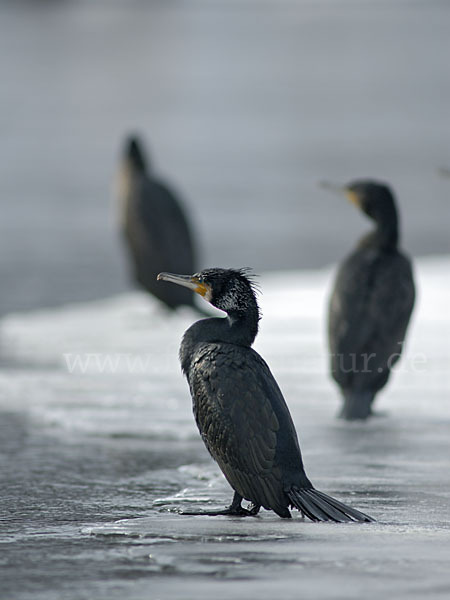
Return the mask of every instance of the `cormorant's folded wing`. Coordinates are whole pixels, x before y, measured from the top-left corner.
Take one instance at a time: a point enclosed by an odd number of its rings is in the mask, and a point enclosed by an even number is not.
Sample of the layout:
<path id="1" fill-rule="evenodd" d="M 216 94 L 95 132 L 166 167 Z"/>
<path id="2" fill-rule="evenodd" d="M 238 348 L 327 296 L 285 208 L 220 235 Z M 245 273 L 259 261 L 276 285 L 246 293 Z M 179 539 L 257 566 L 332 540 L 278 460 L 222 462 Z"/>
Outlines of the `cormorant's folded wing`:
<path id="1" fill-rule="evenodd" d="M 189 373 L 189 380 L 194 403 L 194 414 L 202 437 L 209 451 L 234 489 L 245 498 L 264 507 L 274 509 L 285 504 L 282 486 L 282 470 L 277 461 L 278 434 L 280 427 L 280 417 L 286 419 L 286 407 L 280 391 L 265 362 L 252 350 L 228 344 L 206 344 L 194 360 Z M 279 416 L 273 406 L 278 407 Z"/>

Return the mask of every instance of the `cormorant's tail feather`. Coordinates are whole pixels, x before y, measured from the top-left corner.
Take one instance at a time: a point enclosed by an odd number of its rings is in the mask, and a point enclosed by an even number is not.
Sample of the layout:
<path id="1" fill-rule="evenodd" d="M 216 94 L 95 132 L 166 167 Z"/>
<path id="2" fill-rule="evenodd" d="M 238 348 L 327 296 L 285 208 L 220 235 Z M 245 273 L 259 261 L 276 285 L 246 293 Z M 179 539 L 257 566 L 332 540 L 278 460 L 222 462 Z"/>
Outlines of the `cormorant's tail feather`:
<path id="1" fill-rule="evenodd" d="M 354 522 L 371 522 L 375 520 L 367 515 L 342 503 L 335 499 L 313 488 L 306 489 L 293 486 L 290 490 L 286 492 L 292 506 L 298 509 L 313 521 Z"/>
<path id="2" fill-rule="evenodd" d="M 344 402 L 339 417 L 346 420 L 366 420 L 372 413 L 371 409 L 374 398 L 374 393 L 370 391 L 361 391 L 357 392 L 353 391 L 344 391 L 343 395 L 344 397 Z"/>

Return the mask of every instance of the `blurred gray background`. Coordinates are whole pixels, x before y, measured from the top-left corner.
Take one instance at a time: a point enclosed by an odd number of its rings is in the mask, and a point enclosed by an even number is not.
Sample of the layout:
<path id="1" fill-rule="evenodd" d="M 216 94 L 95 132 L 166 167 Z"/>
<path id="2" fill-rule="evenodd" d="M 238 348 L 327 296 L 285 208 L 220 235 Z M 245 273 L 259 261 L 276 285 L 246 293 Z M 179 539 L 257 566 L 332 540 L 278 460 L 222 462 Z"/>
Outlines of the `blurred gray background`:
<path id="1" fill-rule="evenodd" d="M 436 167 L 450 164 L 450 3 L 446 1 L 280 0 L 165 0 L 29 1 L 13 0 L 0 3 L 0 313 L 102 297 L 124 290 L 130 285 L 117 226 L 112 186 L 122 139 L 128 131 L 142 132 L 159 172 L 174 184 L 188 204 L 202 250 L 202 266 L 252 266 L 258 271 L 319 267 L 341 259 L 369 225 L 351 206 L 317 187 L 318 180 L 325 178 L 343 181 L 366 175 L 391 182 L 401 205 L 404 247 L 415 255 L 449 253 L 450 180 L 437 177 Z"/>

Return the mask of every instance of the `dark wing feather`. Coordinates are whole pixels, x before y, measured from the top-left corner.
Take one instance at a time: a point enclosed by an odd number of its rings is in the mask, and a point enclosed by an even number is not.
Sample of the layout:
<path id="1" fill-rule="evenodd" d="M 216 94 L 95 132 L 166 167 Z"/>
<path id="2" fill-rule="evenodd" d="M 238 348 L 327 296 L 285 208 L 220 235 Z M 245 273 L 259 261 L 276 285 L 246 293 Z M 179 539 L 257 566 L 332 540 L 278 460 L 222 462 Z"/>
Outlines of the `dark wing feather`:
<path id="1" fill-rule="evenodd" d="M 281 393 L 265 362 L 251 349 L 220 343 L 204 345 L 197 353 L 188 374 L 196 421 L 203 439 L 209 451 L 220 467 L 231 486 L 243 497 L 257 504 L 273 510 L 284 510 L 288 504 L 284 492 L 284 470 L 286 459 L 284 450 L 280 449 L 279 438 L 291 437 L 291 457 L 297 472 L 302 471 L 301 457 L 293 424 Z M 280 426 L 283 430 L 280 436 Z"/>
<path id="2" fill-rule="evenodd" d="M 400 252 L 385 252 L 372 248 L 360 248 L 347 259 L 339 270 L 329 308 L 329 338 L 333 376 L 343 386 L 381 387 L 386 382 L 389 372 L 387 361 L 392 357 L 391 366 L 395 363 L 401 352 L 414 302 L 415 295 L 412 271 L 410 261 Z M 368 359 L 368 355 L 375 355 Z"/>

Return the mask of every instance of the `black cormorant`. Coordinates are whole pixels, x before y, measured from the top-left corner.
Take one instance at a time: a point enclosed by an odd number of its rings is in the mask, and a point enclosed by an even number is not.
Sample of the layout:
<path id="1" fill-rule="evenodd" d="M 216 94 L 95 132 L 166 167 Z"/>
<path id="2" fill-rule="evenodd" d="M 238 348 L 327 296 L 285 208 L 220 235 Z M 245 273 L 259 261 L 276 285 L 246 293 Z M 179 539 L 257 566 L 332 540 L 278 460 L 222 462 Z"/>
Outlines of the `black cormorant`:
<path id="1" fill-rule="evenodd" d="M 195 250 L 189 223 L 179 201 L 172 190 L 164 183 L 154 176 L 140 141 L 135 135 L 126 140 L 121 164 L 119 184 L 119 193 L 121 204 L 123 234 L 127 245 L 136 281 L 144 288 L 172 309 L 182 305 L 195 306 L 192 294 L 187 290 L 164 284 L 160 285 L 156 283 L 156 276 L 162 270 L 171 270 L 191 273 L 197 269 Z"/>
<path id="2" fill-rule="evenodd" d="M 339 502 L 314 488 L 305 473 L 295 428 L 283 396 L 267 364 L 251 347 L 257 333 L 260 316 L 254 288 L 246 270 L 223 269 L 214 268 L 189 276 L 161 273 L 157 279 L 175 283 L 193 290 L 227 314 L 227 318 L 210 318 L 198 321 L 185 332 L 180 349 L 180 358 L 182 369 L 188 380 L 193 402 L 193 412 L 204 443 L 235 492 L 232 504 L 222 511 L 200 513 L 207 514 L 256 515 L 261 507 L 275 511 L 280 517 L 291 518 L 289 507 L 295 507 L 313 521 L 372 521 L 370 517 Z M 254 504 L 250 509 L 241 508 L 243 498 Z"/>
<path id="3" fill-rule="evenodd" d="M 348 420 L 366 419 L 370 415 L 375 395 L 387 383 L 392 367 L 400 357 L 410 316 L 413 309 L 415 293 L 411 262 L 398 248 L 399 234 L 398 218 L 394 196 L 387 185 L 369 180 L 359 180 L 344 186 L 324 185 L 343 193 L 376 224 L 375 229 L 359 241 L 356 248 L 345 260 L 339 268 L 329 305 L 328 329 L 332 376 L 340 387 L 343 397 L 343 405 L 340 416 Z"/>

